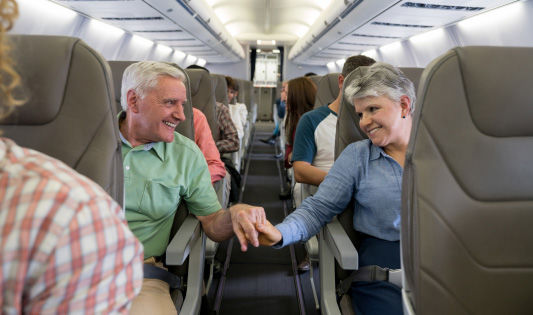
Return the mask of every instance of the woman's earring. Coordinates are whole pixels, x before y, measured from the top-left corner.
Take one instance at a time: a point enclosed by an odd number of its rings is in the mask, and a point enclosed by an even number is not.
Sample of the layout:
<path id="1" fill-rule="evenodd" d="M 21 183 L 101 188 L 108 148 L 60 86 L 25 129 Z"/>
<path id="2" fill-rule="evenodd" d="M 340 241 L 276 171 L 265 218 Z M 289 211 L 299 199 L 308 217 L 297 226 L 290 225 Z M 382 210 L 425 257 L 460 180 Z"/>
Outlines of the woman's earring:
<path id="1" fill-rule="evenodd" d="M 401 117 L 404 119 L 407 117 L 405 115 Z"/>

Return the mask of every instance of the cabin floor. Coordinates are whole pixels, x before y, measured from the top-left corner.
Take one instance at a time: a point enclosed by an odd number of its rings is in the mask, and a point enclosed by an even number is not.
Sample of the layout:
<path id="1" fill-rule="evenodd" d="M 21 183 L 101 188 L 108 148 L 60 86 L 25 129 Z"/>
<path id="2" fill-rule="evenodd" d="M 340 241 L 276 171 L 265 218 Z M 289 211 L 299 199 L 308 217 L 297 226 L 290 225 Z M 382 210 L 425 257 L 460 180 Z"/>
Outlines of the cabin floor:
<path id="1" fill-rule="evenodd" d="M 208 293 L 207 301 L 202 308 L 202 314 L 252 314 L 256 315 L 269 314 L 319 314 L 319 310 L 316 309 L 310 282 L 310 271 L 298 275 L 297 264 L 306 256 L 303 244 L 297 244 L 278 249 L 267 247 L 249 247 L 247 252 L 241 252 L 238 240 L 235 238 L 220 245 L 216 258 L 220 262 L 219 271 Z M 244 171 L 242 172 L 243 190 L 241 202 L 264 207 L 267 217 L 274 225 L 282 221 L 292 209 L 292 200 L 280 201 L 279 196 L 285 177 L 283 170 L 283 159 L 276 159 L 276 146 L 261 143 L 258 139 L 269 138 L 275 126 L 272 122 L 257 122 L 255 128 Z M 318 265 L 314 265 L 315 285 L 319 291 Z"/>

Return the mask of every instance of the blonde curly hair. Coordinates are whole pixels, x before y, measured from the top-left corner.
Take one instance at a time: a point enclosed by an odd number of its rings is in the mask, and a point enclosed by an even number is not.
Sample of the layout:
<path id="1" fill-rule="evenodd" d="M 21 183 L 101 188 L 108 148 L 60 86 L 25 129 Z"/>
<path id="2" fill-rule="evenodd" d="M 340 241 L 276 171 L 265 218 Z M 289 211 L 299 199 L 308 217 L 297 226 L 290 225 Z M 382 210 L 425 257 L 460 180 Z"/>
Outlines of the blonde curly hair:
<path id="1" fill-rule="evenodd" d="M 22 105 L 24 101 L 16 99 L 13 93 L 14 89 L 20 84 L 20 77 L 13 67 L 13 60 L 9 57 L 10 47 L 6 34 L 13 26 L 14 22 L 18 15 L 18 6 L 15 0 L 0 0 L 0 118 L 4 118 L 7 116 L 13 111 L 14 107 Z"/>

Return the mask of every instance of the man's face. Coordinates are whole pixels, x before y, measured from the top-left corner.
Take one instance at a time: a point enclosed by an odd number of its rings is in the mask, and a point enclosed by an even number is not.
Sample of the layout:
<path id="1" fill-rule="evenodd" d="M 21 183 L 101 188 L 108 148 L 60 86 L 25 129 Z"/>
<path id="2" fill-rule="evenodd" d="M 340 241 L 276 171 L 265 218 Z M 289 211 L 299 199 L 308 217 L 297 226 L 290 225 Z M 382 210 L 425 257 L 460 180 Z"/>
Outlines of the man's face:
<path id="1" fill-rule="evenodd" d="M 237 91 L 231 88 L 228 88 L 227 92 L 228 96 L 228 102 L 231 103 L 233 98 L 237 95 Z"/>
<path id="2" fill-rule="evenodd" d="M 135 132 L 141 143 L 158 142 L 172 142 L 174 139 L 174 130 L 179 123 L 185 120 L 184 110 L 183 105 L 186 100 L 186 90 L 185 86 L 181 80 L 167 76 L 160 76 L 156 86 L 146 92 L 143 98 L 137 97 L 135 101 L 137 105 L 134 113 L 137 129 Z"/>

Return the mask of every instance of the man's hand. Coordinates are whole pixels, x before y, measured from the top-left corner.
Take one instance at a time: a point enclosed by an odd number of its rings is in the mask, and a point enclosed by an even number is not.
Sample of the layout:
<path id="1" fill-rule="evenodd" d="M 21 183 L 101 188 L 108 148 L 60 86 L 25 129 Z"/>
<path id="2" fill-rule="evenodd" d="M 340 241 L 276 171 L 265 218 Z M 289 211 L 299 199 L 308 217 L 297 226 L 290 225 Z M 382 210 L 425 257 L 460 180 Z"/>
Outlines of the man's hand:
<path id="1" fill-rule="evenodd" d="M 282 237 L 281 232 L 275 227 L 267 220 L 265 220 L 265 224 L 261 223 L 256 224 L 256 228 L 259 233 L 259 243 L 264 246 L 271 246 L 281 241 Z"/>
<path id="2" fill-rule="evenodd" d="M 256 224 L 264 224 L 267 222 L 265 213 L 263 208 L 244 204 L 238 204 L 229 208 L 234 233 L 237 237 L 241 245 L 241 249 L 243 252 L 247 250 L 247 245 L 249 241 L 253 246 L 258 247 L 259 245 L 258 232 L 256 229 Z"/>

